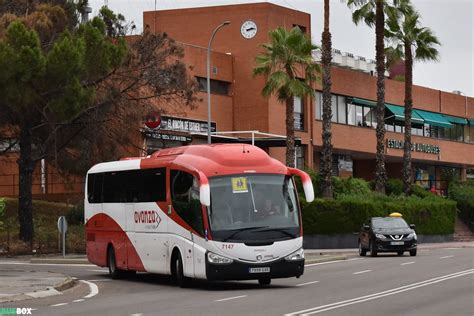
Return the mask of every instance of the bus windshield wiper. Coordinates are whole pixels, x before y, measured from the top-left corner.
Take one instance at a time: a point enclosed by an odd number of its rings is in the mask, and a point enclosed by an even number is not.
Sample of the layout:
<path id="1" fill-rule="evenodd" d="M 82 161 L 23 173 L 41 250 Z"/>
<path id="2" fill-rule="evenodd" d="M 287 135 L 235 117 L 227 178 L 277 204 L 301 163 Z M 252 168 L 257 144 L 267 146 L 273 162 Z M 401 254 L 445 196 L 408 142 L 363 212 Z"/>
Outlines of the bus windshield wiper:
<path id="1" fill-rule="evenodd" d="M 270 227 L 268 226 L 252 226 L 254 227 L 249 227 L 234 229 L 235 231 L 233 232 L 228 236 L 224 239 L 223 238 L 223 242 L 230 240 L 233 237 L 239 233 L 245 231 L 257 229 L 264 229 Z"/>
<path id="2" fill-rule="evenodd" d="M 282 228 L 276 228 L 266 227 L 258 230 L 259 232 L 274 231 L 280 232 L 286 234 L 288 236 L 293 237 L 291 238 L 295 238 L 298 236 L 295 234 L 293 234 L 287 231 L 286 229 Z"/>

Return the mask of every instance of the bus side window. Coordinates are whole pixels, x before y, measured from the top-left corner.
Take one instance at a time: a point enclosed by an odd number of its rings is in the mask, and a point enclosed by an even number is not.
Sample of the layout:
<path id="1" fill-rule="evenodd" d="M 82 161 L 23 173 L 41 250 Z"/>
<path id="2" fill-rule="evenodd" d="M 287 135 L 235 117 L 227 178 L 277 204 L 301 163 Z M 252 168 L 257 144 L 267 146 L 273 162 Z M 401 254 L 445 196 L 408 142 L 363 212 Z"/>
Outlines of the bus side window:
<path id="1" fill-rule="evenodd" d="M 87 187 L 88 199 L 89 203 L 102 203 L 102 192 L 103 178 L 103 174 L 101 173 L 97 173 L 99 174 L 89 174 L 88 177 Z"/>
<path id="2" fill-rule="evenodd" d="M 104 203 L 118 203 L 123 202 L 124 192 L 123 193 L 124 188 L 125 178 L 123 172 L 106 172 L 104 178 L 103 189 L 103 193 L 102 195 Z"/>
<path id="3" fill-rule="evenodd" d="M 174 209 L 181 218 L 195 230 L 203 236 L 203 227 L 201 205 L 199 198 L 199 188 L 197 179 L 192 175 L 183 171 L 171 170 L 171 195 L 173 207 Z"/>

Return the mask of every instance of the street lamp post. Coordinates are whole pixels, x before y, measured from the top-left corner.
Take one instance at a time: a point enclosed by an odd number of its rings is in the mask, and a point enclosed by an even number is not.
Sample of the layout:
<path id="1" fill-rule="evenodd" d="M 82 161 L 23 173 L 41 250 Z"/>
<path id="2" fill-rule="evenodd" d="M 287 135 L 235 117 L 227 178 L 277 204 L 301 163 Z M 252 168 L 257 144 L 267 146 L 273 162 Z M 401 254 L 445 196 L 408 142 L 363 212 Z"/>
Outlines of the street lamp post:
<path id="1" fill-rule="evenodd" d="M 214 38 L 218 30 L 223 27 L 231 23 L 229 22 L 231 21 L 226 21 L 221 24 L 215 28 L 210 38 L 207 50 L 207 86 L 208 108 L 208 144 L 211 144 L 211 103 L 210 84 L 210 63 L 211 45 Z"/>

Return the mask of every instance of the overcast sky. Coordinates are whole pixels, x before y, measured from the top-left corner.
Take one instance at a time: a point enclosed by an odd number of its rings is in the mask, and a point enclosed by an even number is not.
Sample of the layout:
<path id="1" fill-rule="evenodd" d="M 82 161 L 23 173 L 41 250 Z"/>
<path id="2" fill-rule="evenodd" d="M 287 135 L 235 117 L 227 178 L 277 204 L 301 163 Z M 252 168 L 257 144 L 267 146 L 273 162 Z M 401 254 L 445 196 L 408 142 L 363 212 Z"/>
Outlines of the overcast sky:
<path id="1" fill-rule="evenodd" d="M 422 15 L 422 25 L 431 28 L 439 39 L 442 45 L 439 49 L 440 53 L 440 63 L 416 63 L 414 70 L 414 84 L 450 92 L 457 89 L 470 96 L 474 96 L 474 0 L 411 0 Z M 374 31 L 363 25 L 356 26 L 352 23 L 350 10 L 339 0 L 331 0 L 331 29 L 334 48 L 371 59 L 375 59 L 375 36 Z M 214 5 L 264 2 L 269 2 L 311 14 L 312 31 L 313 41 L 320 46 L 323 18 L 323 0 L 273 0 L 269 1 L 245 0 L 156 0 L 156 6 L 157 10 L 209 6 Z M 155 0 L 89 0 L 95 15 L 101 6 L 108 2 L 108 6 L 116 12 L 122 13 L 128 21 L 134 21 L 140 33 L 143 27 L 142 12 L 154 10 Z"/>

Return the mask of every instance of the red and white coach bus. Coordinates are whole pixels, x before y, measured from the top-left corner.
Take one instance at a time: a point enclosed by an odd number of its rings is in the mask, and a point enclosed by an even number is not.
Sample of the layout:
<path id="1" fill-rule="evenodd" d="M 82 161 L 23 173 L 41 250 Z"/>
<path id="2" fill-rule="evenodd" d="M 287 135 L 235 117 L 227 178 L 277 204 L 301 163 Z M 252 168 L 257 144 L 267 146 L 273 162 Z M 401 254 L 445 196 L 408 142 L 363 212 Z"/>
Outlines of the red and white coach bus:
<path id="1" fill-rule="evenodd" d="M 306 200 L 314 200 L 314 192 L 309 176 L 301 170 L 287 167 L 257 147 L 239 144 L 214 144 L 170 148 L 161 150 L 145 158 L 125 158 L 120 161 L 101 163 L 94 166 L 87 173 L 85 204 L 85 217 L 87 241 L 87 255 L 90 262 L 108 268 L 112 277 L 116 278 L 135 271 L 140 271 L 172 275 L 181 287 L 190 278 L 213 280 L 243 280 L 256 279 L 262 284 L 269 284 L 272 278 L 299 277 L 304 273 L 304 252 L 302 246 L 302 223 L 297 194 L 292 176 L 302 177 Z"/>

